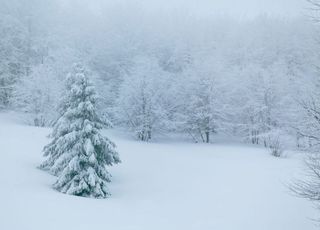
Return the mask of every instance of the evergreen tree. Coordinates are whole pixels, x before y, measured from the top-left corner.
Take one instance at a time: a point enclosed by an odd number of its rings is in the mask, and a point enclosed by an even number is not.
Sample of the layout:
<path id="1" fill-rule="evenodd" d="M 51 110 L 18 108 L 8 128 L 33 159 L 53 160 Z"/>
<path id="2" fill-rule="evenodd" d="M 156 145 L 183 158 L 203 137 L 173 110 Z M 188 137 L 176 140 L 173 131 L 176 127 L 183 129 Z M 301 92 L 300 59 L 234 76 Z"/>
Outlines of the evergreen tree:
<path id="1" fill-rule="evenodd" d="M 107 182 L 110 182 L 110 176 L 105 167 L 106 165 L 110 166 L 120 162 L 118 154 L 115 150 L 115 145 L 108 139 L 102 136 L 100 132 L 103 126 L 96 112 L 96 96 L 94 87 L 88 78 L 88 73 L 81 65 L 76 64 L 67 78 L 67 93 L 60 108 L 60 117 L 55 124 L 51 136 L 53 141 L 44 148 L 44 155 L 48 158 L 40 167 L 59 177 L 53 187 L 63 193 L 80 196 L 100 198 L 108 197 Z"/>

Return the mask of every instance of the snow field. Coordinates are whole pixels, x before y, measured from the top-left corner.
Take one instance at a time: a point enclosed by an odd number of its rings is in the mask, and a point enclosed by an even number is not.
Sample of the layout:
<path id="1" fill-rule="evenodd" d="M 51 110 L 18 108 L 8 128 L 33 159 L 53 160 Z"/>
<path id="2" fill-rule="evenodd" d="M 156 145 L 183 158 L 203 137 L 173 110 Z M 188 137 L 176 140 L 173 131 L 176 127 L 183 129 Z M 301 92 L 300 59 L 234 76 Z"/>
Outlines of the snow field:
<path id="1" fill-rule="evenodd" d="M 43 160 L 41 150 L 48 140 L 49 129 L 24 126 L 12 121 L 11 116 L 0 114 L 0 153 L 1 157 L 0 178 L 0 229 L 21 230 L 92 229 L 97 228 L 119 230 L 167 230 L 188 229 L 251 230 L 310 230 L 318 228 L 310 218 L 317 218 L 317 212 L 308 201 L 292 196 L 285 185 L 302 172 L 303 166 L 301 159 L 295 156 L 279 159 L 272 157 L 263 149 L 242 145 L 174 143 L 141 143 L 122 137 L 115 132 L 107 132 L 117 146 L 123 163 L 109 169 L 114 179 L 109 186 L 112 197 L 108 199 L 91 199 L 65 195 L 50 188 L 55 178 L 36 168 Z"/>

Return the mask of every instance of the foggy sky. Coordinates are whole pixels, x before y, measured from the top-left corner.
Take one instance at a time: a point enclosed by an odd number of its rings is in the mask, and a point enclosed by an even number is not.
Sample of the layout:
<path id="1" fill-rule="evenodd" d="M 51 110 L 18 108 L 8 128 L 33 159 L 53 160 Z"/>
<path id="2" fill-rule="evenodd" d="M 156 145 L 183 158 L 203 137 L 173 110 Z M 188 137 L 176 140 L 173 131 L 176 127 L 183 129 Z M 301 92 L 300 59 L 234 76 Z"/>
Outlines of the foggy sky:
<path id="1" fill-rule="evenodd" d="M 265 14 L 271 16 L 280 16 L 286 17 L 297 16 L 301 15 L 305 13 L 305 9 L 308 4 L 307 4 L 306 0 L 188 0 L 196 9 L 196 5 L 199 5 L 201 2 L 201 8 L 207 13 L 218 13 L 225 14 L 230 16 L 234 16 L 253 17 L 258 15 Z"/>
<path id="2" fill-rule="evenodd" d="M 87 5 L 93 9 L 99 10 L 102 5 L 115 4 L 120 4 L 123 6 L 137 5 L 148 10 L 186 11 L 192 14 L 207 16 L 213 15 L 247 18 L 251 18 L 260 15 L 264 15 L 282 17 L 293 17 L 302 16 L 307 13 L 307 8 L 309 5 L 306 0 L 91 0 L 89 1 L 83 1 L 83 4 Z M 80 1 L 78 0 L 67 0 L 69 1 Z M 66 0 L 60 0 L 65 3 Z"/>

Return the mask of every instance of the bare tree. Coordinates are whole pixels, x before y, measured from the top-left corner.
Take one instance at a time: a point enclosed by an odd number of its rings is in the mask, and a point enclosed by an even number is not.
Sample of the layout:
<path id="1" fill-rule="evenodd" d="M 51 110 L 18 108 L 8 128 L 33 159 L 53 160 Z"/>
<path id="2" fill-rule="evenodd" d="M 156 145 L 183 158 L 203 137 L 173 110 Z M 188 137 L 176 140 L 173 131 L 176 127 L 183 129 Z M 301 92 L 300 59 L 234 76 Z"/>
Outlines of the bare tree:
<path id="1" fill-rule="evenodd" d="M 298 128 L 298 135 L 308 140 L 308 149 L 313 153 L 309 155 L 305 161 L 306 165 L 306 175 L 304 179 L 298 180 L 289 187 L 295 194 L 299 196 L 315 202 L 318 208 L 320 209 L 320 153 L 319 155 L 320 147 L 319 149 L 320 141 L 320 104 L 319 95 L 318 91 L 320 86 L 316 84 L 316 90 L 308 101 L 304 101 L 300 103 L 306 115 L 304 121 L 299 125 L 303 127 Z M 320 21 L 320 15 L 318 15 L 320 12 L 320 0 L 306 0 L 311 4 L 312 19 L 319 23 Z"/>
<path id="2" fill-rule="evenodd" d="M 296 181 L 294 184 L 292 184 L 290 189 L 296 194 L 301 197 L 308 199 L 314 202 L 316 202 L 318 207 L 320 208 L 320 204 L 318 204 L 320 200 L 320 156 L 317 154 L 313 154 L 315 155 L 311 155 L 305 160 L 307 168 L 306 175 L 305 179 Z"/>

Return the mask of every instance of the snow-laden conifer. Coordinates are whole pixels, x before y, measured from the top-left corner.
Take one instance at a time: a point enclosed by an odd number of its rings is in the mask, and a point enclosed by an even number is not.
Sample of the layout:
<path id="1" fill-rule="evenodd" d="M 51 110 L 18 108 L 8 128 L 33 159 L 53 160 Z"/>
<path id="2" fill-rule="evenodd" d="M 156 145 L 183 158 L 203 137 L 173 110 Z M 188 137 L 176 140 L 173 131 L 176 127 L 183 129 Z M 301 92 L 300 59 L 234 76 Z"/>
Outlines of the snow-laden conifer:
<path id="1" fill-rule="evenodd" d="M 47 158 L 40 167 L 59 177 L 54 185 L 54 188 L 64 193 L 81 196 L 101 198 L 108 197 L 107 182 L 110 182 L 110 174 L 107 172 L 106 167 L 120 162 L 118 154 L 115 150 L 115 146 L 113 142 L 101 135 L 102 123 L 96 112 L 96 96 L 94 87 L 88 78 L 88 72 L 80 64 L 76 64 L 72 72 L 68 75 L 66 84 L 67 92 L 60 107 L 60 118 L 56 121 L 51 136 L 53 139 L 44 149 L 44 154 Z"/>

